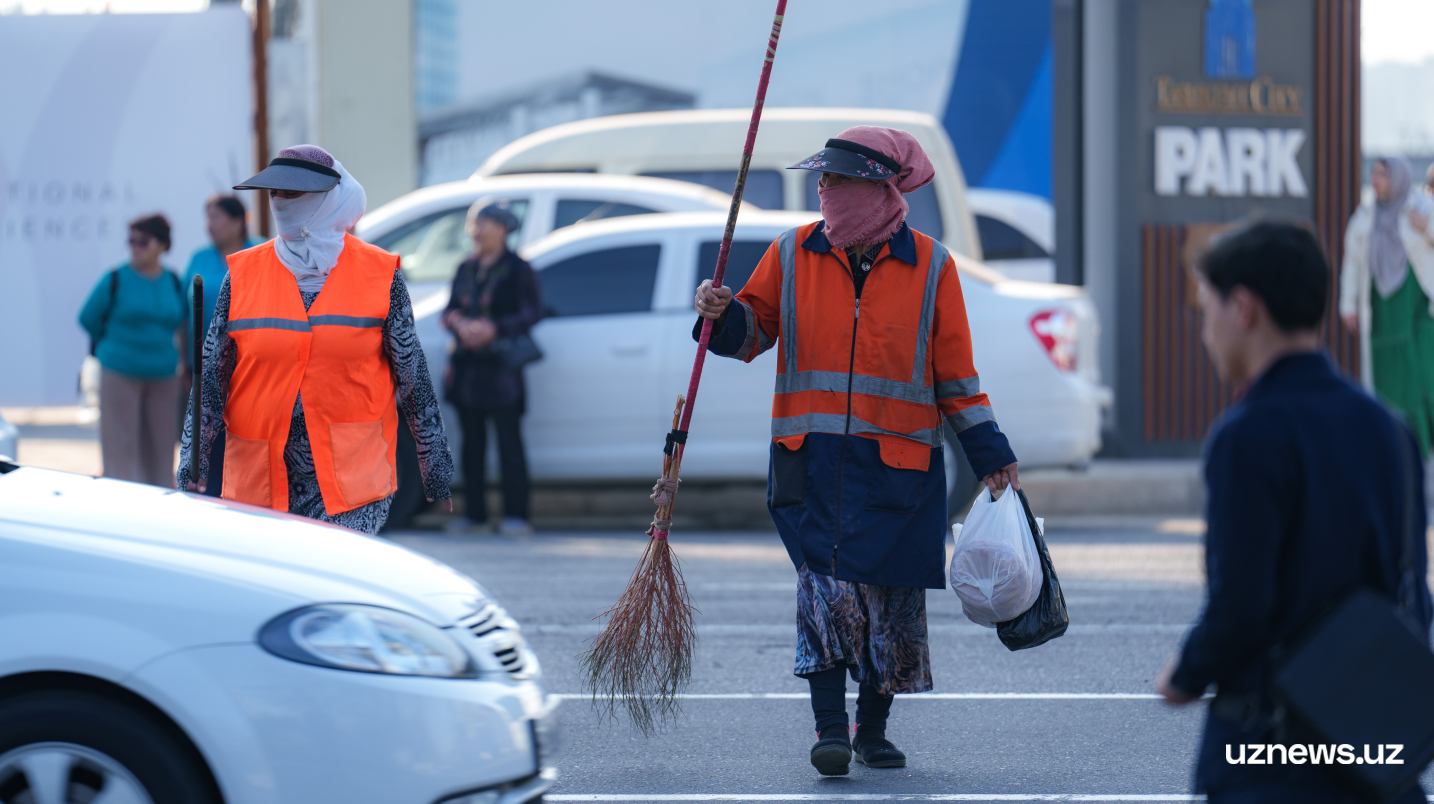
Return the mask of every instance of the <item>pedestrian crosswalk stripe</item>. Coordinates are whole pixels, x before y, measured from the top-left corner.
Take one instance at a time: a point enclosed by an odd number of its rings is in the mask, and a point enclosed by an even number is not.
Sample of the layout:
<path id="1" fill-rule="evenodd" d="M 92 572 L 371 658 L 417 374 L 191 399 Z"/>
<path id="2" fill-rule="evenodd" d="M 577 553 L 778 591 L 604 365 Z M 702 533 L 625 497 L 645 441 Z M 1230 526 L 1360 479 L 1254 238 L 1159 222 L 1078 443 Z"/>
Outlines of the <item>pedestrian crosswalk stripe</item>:
<path id="1" fill-rule="evenodd" d="M 929 794 L 907 793 L 873 794 L 824 794 L 548 794 L 543 797 L 544 802 L 780 802 L 794 801 L 849 802 L 874 801 L 953 802 L 1195 802 L 1206 801 L 1206 796 L 1193 794 Z M 1434 803 L 1434 796 L 1428 796 L 1427 800 Z"/>
<path id="2" fill-rule="evenodd" d="M 1151 693 L 1031 693 L 1006 692 L 1002 693 L 934 693 L 905 694 L 900 697 L 904 700 L 1159 700 L 1161 696 Z M 681 700 L 809 700 L 809 692 L 795 693 L 686 693 L 675 696 Z M 561 700 L 591 700 L 593 696 L 581 693 L 555 693 L 549 696 Z M 846 698 L 857 699 L 857 692 L 848 692 Z"/>
<path id="3" fill-rule="evenodd" d="M 1185 802 L 1206 801 L 1205 795 L 1181 794 L 926 794 L 904 793 L 878 794 L 822 794 L 547 794 L 543 801 L 584 802 L 772 802 L 799 801 L 844 802 L 879 801 L 954 802 Z"/>
<path id="4" fill-rule="evenodd" d="M 1182 635 L 1189 629 L 1190 624 L 1167 623 L 1098 623 L 1094 624 L 1071 624 L 1065 635 L 1140 634 L 1161 634 Z M 698 625 L 699 634 L 724 635 L 795 635 L 795 624 L 770 625 L 721 624 Z M 597 624 L 538 624 L 522 626 L 522 632 L 529 634 L 572 634 L 587 635 L 599 633 L 602 627 Z M 994 635 L 994 630 L 973 624 L 937 624 L 928 626 L 928 632 L 934 634 L 950 634 L 959 636 Z"/>

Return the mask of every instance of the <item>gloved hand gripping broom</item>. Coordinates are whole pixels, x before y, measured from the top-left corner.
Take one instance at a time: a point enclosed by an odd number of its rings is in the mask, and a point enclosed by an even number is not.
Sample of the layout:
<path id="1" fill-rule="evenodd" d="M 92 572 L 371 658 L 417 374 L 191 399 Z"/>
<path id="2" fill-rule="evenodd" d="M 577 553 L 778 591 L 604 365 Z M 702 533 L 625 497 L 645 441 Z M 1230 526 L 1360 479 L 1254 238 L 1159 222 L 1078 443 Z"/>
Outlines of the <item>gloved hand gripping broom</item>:
<path id="1" fill-rule="evenodd" d="M 694 613 L 681 571 L 668 541 L 681 461 L 711 334 L 712 320 L 704 319 L 687 394 L 679 397 L 664 451 L 663 472 L 650 496 L 659 507 L 648 533 L 651 538 L 626 590 L 615 605 L 605 613 L 608 623 L 581 658 L 585 687 L 602 713 L 615 717 L 620 706 L 625 709 L 634 727 L 646 735 L 676 716 L 679 696 L 690 680 L 692 655 L 696 640 Z M 778 2 L 729 212 L 713 276 L 713 286 L 721 287 L 784 15 L 786 0 Z"/>

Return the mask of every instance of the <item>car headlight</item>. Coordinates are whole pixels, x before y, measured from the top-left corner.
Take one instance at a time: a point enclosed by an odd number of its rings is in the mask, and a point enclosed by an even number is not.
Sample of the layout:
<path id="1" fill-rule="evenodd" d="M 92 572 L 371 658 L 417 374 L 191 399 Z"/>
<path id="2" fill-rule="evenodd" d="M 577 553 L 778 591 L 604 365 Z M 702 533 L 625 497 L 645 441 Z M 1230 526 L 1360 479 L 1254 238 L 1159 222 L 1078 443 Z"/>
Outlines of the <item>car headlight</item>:
<path id="1" fill-rule="evenodd" d="M 298 662 L 339 669 L 371 673 L 450 678 L 476 678 L 477 672 L 470 656 L 456 640 L 443 630 L 417 617 L 392 609 L 360 604 L 319 604 L 290 611 L 272 620 L 261 629 L 259 639 L 261 646 L 275 655 Z"/>

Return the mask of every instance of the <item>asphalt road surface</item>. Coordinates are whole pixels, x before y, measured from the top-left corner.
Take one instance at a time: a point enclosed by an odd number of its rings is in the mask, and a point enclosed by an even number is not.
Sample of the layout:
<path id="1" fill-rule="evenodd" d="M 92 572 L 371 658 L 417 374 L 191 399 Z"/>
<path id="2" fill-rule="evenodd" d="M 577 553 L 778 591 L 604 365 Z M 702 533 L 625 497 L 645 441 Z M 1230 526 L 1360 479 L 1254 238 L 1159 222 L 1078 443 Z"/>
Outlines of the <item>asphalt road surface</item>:
<path id="1" fill-rule="evenodd" d="M 969 623 L 950 589 L 927 592 L 935 691 L 896 699 L 887 734 L 908 756 L 907 768 L 876 770 L 853 763 L 849 777 L 821 778 L 807 761 L 814 734 L 805 681 L 791 675 L 795 646 L 795 573 L 775 533 L 674 533 L 673 543 L 697 608 L 700 641 L 681 720 L 650 740 L 636 735 L 623 723 L 602 722 L 580 688 L 577 658 L 599 626 L 592 620 L 618 599 L 647 540 L 639 533 L 541 533 L 524 542 L 408 533 L 393 540 L 447 562 L 479 580 L 517 618 L 542 662 L 549 691 L 562 696 L 560 742 L 553 750 L 561 778 L 547 801 L 1191 801 L 1192 762 L 1206 705 L 1173 709 L 1151 695 L 1151 681 L 1198 612 L 1202 593 L 1198 521 L 1047 527 L 1054 561 L 1061 576 L 1072 620 L 1068 635 L 1036 649 L 1012 653 L 989 630 Z"/>

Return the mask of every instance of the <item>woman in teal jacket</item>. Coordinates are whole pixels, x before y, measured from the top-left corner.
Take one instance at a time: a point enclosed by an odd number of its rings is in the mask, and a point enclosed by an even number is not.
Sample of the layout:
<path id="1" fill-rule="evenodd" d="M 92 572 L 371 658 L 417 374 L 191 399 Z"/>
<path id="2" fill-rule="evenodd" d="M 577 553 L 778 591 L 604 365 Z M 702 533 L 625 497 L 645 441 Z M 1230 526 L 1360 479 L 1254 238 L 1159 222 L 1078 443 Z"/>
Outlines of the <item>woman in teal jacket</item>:
<path id="1" fill-rule="evenodd" d="M 227 256 L 260 244 L 260 239 L 250 237 L 247 227 L 246 210 L 239 198 L 233 195 L 216 194 L 207 199 L 205 206 L 206 228 L 212 244 L 199 249 L 191 256 L 183 281 L 187 299 L 191 298 L 194 279 L 198 276 L 203 278 L 205 290 L 203 318 L 207 326 L 213 316 L 218 292 L 228 271 Z M 192 331 L 185 344 L 193 344 Z M 192 370 L 187 361 L 186 371 Z"/>
<path id="2" fill-rule="evenodd" d="M 132 259 L 105 274 L 95 286 L 81 310 L 78 321 L 89 334 L 101 368 L 100 433 L 104 476 L 174 488 L 174 451 L 178 438 L 179 369 L 188 307 L 179 276 L 161 265 L 160 258 L 171 246 L 170 225 L 162 215 L 153 215 L 132 221 L 127 237 Z"/>

